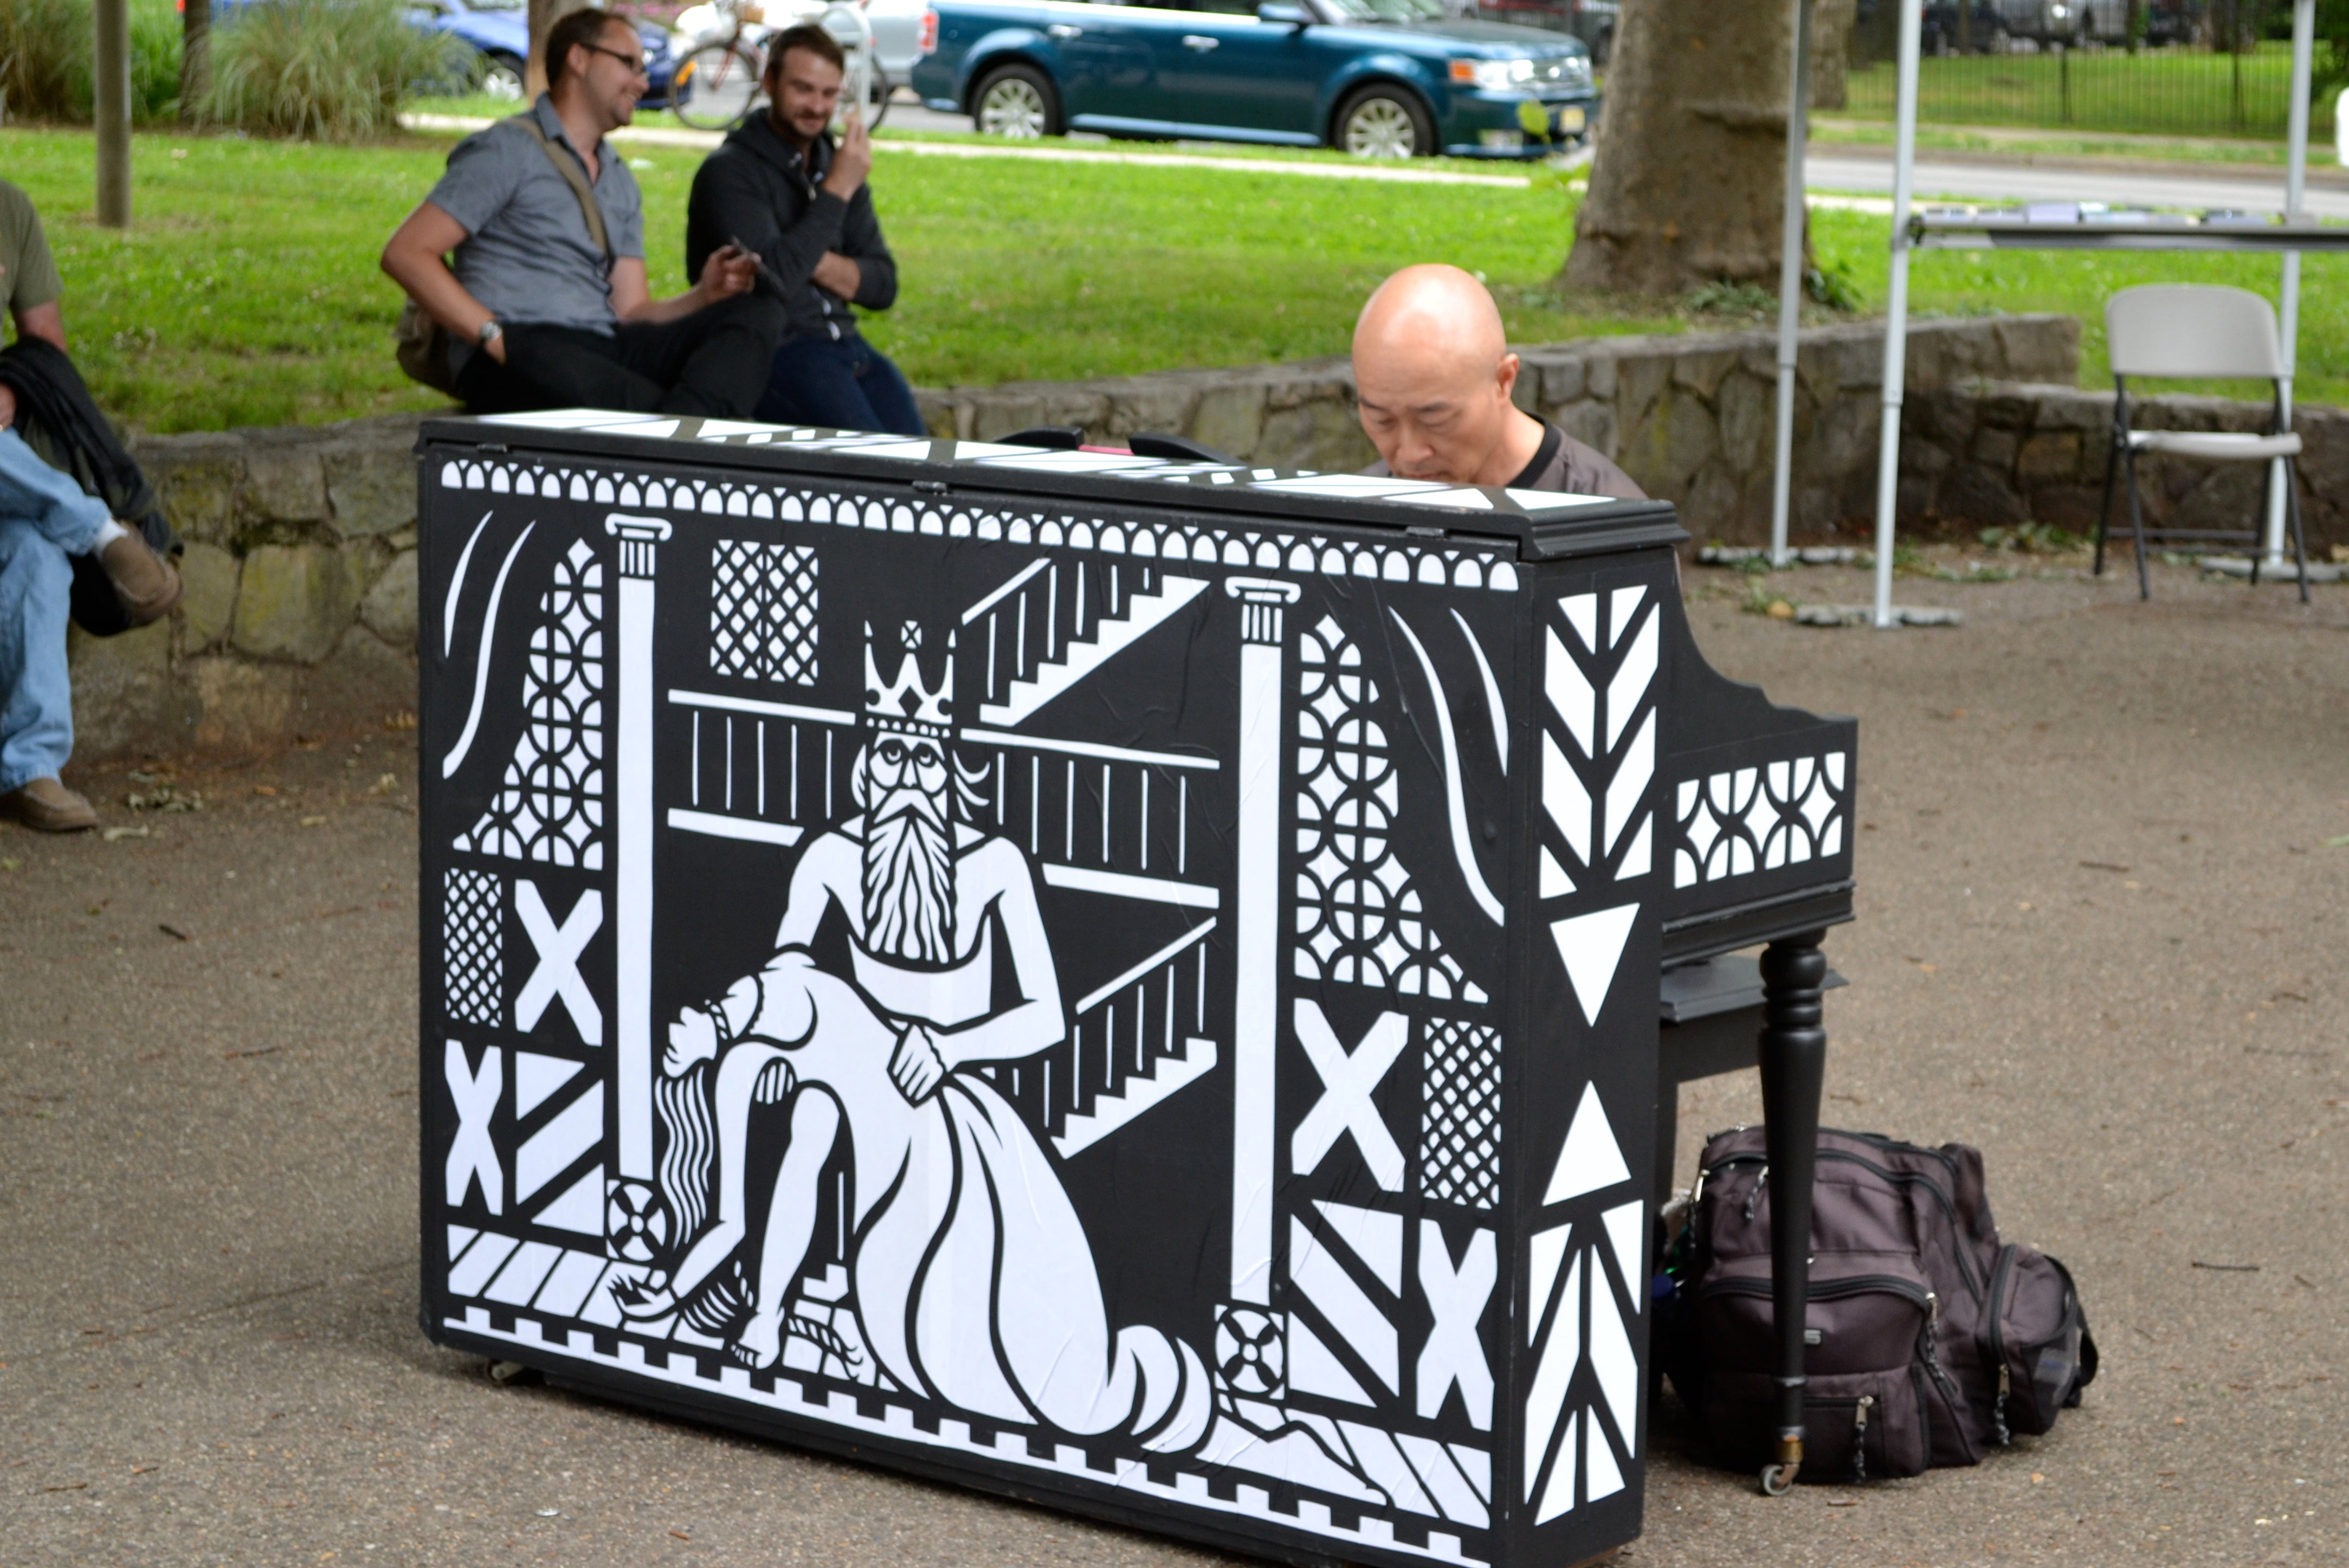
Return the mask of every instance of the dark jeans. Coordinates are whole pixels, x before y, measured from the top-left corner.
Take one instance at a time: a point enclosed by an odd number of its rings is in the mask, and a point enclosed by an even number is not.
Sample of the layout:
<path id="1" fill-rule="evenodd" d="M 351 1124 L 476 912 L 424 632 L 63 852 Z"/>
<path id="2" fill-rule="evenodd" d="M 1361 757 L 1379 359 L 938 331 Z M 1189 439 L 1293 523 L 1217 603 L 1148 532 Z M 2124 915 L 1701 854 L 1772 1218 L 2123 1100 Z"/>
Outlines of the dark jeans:
<path id="1" fill-rule="evenodd" d="M 919 437 L 926 433 L 911 389 L 897 367 L 857 335 L 840 340 L 809 334 L 785 342 L 773 353 L 771 377 L 753 417 L 766 422 Z"/>
<path id="2" fill-rule="evenodd" d="M 782 306 L 761 294 L 733 297 L 668 323 L 621 322 L 611 335 L 563 325 L 517 324 L 505 329 L 506 360 L 502 366 L 486 353 L 473 354 L 456 379 L 456 391 L 471 412 L 484 414 L 574 407 L 735 418 L 748 418 L 766 385 L 769 359 L 785 325 Z"/>

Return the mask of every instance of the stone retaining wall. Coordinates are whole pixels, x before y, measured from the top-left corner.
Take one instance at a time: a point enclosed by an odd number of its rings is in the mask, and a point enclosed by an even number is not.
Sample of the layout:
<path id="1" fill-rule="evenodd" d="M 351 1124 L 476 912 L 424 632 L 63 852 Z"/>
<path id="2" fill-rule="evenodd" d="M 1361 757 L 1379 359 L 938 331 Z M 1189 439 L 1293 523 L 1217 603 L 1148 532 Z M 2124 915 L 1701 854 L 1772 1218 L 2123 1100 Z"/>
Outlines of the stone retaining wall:
<path id="1" fill-rule="evenodd" d="M 370 723 L 414 707 L 418 598 L 413 415 L 329 426 L 140 438 L 131 446 L 186 542 L 187 603 L 170 621 L 110 640 L 72 636 L 78 754 L 84 757 L 262 744 Z M 2092 521 L 2110 397 L 2073 388 L 2078 325 L 2068 316 L 2015 316 L 1920 323 L 1911 337 L 1901 497 L 1905 526 L 1928 532 L 2036 519 L 2079 530 Z M 1698 539 L 1759 543 L 1768 531 L 1775 364 L 1772 335 L 1758 333 L 1609 339 L 1523 348 L 1525 401 L 1615 458 L 1651 492 L 1677 500 Z M 1344 360 L 1237 370 L 1183 372 L 1080 384 L 1024 384 L 919 393 L 934 432 L 984 438 L 1035 424 L 1080 424 L 1097 440 L 1146 430 L 1182 433 L 1253 462 L 1338 470 L 1364 467 L 1373 456 L 1356 422 Z M 1797 439 L 1797 536 L 1862 535 L 1872 520 L 1881 349 L 1880 327 L 1853 323 L 1804 334 Z M 2349 415 L 2321 408 L 2299 416 L 2311 449 L 2302 475 L 2313 550 L 2348 539 Z M 2258 478 L 2250 469 L 2148 464 L 2145 483 L 2153 516 L 2181 521 L 2249 515 Z M 2163 397 L 2147 402 L 2140 424 L 2249 429 L 2264 416 L 2258 406 Z"/>
<path id="2" fill-rule="evenodd" d="M 1776 368 L 1775 331 L 1615 338 L 1522 347 L 1518 402 L 1617 459 L 1649 493 L 1678 502 L 1688 528 L 1700 538 L 1766 542 L 1770 513 Z M 1174 372 L 1087 383 L 1019 383 L 918 394 L 932 433 L 988 439 L 1034 425 L 1080 425 L 1094 441 L 1115 441 L 1137 431 L 1176 432 L 1250 462 L 1330 470 L 1360 469 L 1376 458 L 1354 415 L 1351 370 L 1344 358 L 1247 369 Z M 1798 349 L 1795 516 L 1797 531 L 1817 537 L 1872 513 L 1881 390 L 1882 325 L 1862 322 L 1806 330 Z M 1917 322 L 1909 336 L 1907 385 L 1911 395 L 1978 380 L 2069 383 L 2076 377 L 2079 328 L 2075 317 L 2034 315 Z"/>
<path id="3" fill-rule="evenodd" d="M 2103 499 L 2114 396 L 2069 386 L 2016 382 L 1965 385 L 1910 398 L 1904 407 L 1899 514 L 1903 531 L 1921 535 L 1973 531 L 1988 525 L 2037 521 L 2086 534 L 2094 529 Z M 2208 530 L 2253 527 L 2260 513 L 2264 465 L 2147 457 L 2139 459 L 2138 487 L 2147 525 Z M 2304 445 L 2296 469 L 2307 545 L 2313 560 L 2327 558 L 2334 547 L 2349 547 L 2349 411 L 2314 406 L 2296 409 L 2293 424 Z M 2132 425 L 2138 429 L 2265 431 L 2271 415 L 2266 404 L 2189 396 L 2132 398 Z M 2112 527 L 2126 532 L 2126 501 L 2115 496 Z"/>
<path id="4" fill-rule="evenodd" d="M 394 416 L 328 426 L 136 438 L 129 445 L 186 543 L 184 606 L 167 621 L 109 639 L 70 634 L 79 757 L 256 744 L 371 722 L 416 706 L 416 416 Z"/>

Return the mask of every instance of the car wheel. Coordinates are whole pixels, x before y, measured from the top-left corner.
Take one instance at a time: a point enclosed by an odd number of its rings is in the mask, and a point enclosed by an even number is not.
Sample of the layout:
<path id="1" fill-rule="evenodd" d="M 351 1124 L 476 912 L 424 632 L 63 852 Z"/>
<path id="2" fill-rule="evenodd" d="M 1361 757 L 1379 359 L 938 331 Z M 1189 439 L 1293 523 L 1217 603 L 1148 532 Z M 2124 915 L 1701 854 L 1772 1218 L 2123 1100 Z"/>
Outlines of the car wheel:
<path id="1" fill-rule="evenodd" d="M 1058 97 L 1049 77 L 1035 67 L 1015 63 L 996 69 L 983 78 L 972 95 L 972 111 L 977 129 L 983 134 L 1018 139 L 1029 139 L 1064 133 Z"/>
<path id="2" fill-rule="evenodd" d="M 1336 116 L 1334 145 L 1357 157 L 1395 159 L 1429 155 L 1434 151 L 1435 139 L 1431 118 L 1413 94 L 1399 87 L 1381 85 L 1366 88 L 1348 99 Z"/>
<path id="3" fill-rule="evenodd" d="M 506 101 L 519 101 L 524 95 L 524 69 L 523 61 L 509 54 L 499 52 L 485 56 L 480 72 L 478 89 L 482 95 Z"/>

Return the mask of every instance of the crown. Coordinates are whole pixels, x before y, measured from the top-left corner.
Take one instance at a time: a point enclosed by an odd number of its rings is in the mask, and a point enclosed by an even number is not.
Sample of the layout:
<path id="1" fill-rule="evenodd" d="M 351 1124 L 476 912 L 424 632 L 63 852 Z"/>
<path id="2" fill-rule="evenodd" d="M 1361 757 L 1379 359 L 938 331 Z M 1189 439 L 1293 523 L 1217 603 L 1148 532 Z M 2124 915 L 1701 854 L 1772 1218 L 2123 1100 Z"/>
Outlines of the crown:
<path id="1" fill-rule="evenodd" d="M 899 637 L 903 651 L 893 680 L 884 683 L 874 655 L 874 636 L 869 622 L 865 625 L 865 717 L 881 728 L 944 735 L 953 722 L 955 634 L 948 633 L 943 679 L 935 689 L 924 684 L 918 654 L 923 638 L 919 623 L 905 622 Z"/>

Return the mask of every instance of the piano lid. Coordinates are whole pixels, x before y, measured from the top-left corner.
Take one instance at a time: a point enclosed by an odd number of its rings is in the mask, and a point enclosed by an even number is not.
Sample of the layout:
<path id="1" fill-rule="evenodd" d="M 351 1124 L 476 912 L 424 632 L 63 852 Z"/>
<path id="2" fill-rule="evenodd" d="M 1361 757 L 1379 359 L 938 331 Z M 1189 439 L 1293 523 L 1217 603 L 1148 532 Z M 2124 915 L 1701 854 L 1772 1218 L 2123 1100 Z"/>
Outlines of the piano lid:
<path id="1" fill-rule="evenodd" d="M 575 409 L 426 420 L 418 444 L 444 439 L 501 451 L 508 431 L 538 450 L 702 462 L 883 480 L 980 495 L 991 491 L 1249 515 L 1515 542 L 1519 561 L 1537 561 L 1630 548 L 1674 545 L 1688 539 L 1671 503 L 1248 465 L 1182 460 L 1113 452 L 1041 449 L 986 441 L 902 437 L 754 422 Z"/>

